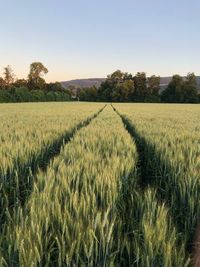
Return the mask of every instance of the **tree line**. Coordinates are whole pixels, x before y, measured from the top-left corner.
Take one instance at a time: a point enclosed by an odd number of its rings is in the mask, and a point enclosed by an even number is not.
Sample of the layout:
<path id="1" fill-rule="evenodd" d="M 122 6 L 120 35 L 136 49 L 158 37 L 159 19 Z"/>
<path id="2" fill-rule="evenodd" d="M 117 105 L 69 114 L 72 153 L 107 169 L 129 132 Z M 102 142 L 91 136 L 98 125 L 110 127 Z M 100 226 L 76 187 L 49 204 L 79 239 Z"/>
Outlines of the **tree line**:
<path id="1" fill-rule="evenodd" d="M 124 73 L 118 70 L 109 75 L 108 75 L 106 80 L 101 84 L 99 88 L 94 87 L 80 89 L 77 93 L 78 100 L 87 101 L 93 101 L 116 102 L 155 102 L 178 103 L 196 103 L 200 102 L 200 96 L 198 92 L 198 88 L 197 79 L 194 73 L 190 73 L 184 78 L 179 75 L 174 75 L 171 81 L 166 88 L 162 89 L 160 86 L 160 77 L 155 75 L 148 77 L 147 78 L 145 72 L 139 72 L 134 76 L 129 73 Z"/>
<path id="2" fill-rule="evenodd" d="M 194 73 L 190 73 L 185 77 L 176 74 L 172 78 L 171 82 L 164 89 L 160 87 L 160 77 L 155 75 L 149 76 L 148 78 L 144 72 L 137 72 L 136 75 L 118 70 L 107 76 L 106 80 L 102 82 L 99 88 L 94 86 L 86 88 L 75 88 L 71 85 L 68 89 L 64 88 L 60 82 L 50 83 L 46 83 L 43 76 L 48 73 L 48 69 L 40 62 L 33 62 L 30 66 L 30 70 L 27 79 L 16 79 L 13 70 L 9 65 L 4 68 L 4 76 L 0 78 L 0 102 L 21 102 L 54 101 L 68 101 L 72 100 L 110 102 L 153 102 L 180 103 L 200 103 L 200 95 L 198 89 L 197 79 Z"/>
<path id="3" fill-rule="evenodd" d="M 46 83 L 43 76 L 48 73 L 48 69 L 40 62 L 34 62 L 30 64 L 30 70 L 27 79 L 17 79 L 12 69 L 8 64 L 4 69 L 3 77 L 0 77 L 0 103 L 15 102 L 32 102 L 53 101 L 67 101 L 71 100 L 71 92 L 62 87 L 61 83 L 57 82 L 53 83 Z"/>

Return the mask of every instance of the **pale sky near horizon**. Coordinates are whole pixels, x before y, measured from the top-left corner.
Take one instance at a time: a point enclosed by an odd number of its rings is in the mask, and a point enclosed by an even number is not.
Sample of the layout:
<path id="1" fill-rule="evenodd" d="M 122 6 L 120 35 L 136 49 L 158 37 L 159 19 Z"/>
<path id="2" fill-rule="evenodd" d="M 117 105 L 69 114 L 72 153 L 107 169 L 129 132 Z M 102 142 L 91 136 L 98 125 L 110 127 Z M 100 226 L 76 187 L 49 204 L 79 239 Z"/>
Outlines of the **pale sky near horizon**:
<path id="1" fill-rule="evenodd" d="M 0 30 L 1 34 L 0 45 L 0 76 L 3 76 L 3 67 L 10 64 L 18 78 L 27 78 L 30 63 L 34 61 L 40 61 L 49 69 L 49 73 L 45 76 L 46 81 L 61 81 L 80 78 L 105 77 L 117 69 L 133 73 L 144 71 L 148 75 L 155 74 L 163 76 L 170 76 L 176 73 L 183 75 L 194 71 L 196 75 L 200 75 L 200 0 L 194 0 L 122 0 L 75 0 L 0 0 Z"/>

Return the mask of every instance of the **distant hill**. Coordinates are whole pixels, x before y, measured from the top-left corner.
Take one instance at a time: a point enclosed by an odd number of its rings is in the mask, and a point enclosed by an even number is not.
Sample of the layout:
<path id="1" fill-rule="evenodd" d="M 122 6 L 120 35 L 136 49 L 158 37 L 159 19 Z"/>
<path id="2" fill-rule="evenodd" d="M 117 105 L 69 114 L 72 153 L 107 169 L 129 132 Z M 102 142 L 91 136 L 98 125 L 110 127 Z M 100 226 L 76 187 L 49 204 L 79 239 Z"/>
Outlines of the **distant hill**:
<path id="1" fill-rule="evenodd" d="M 64 88 L 69 88 L 67 87 L 73 86 L 77 88 L 91 87 L 94 86 L 99 87 L 104 80 L 105 82 L 105 78 L 90 78 L 88 79 L 78 79 L 72 80 L 61 82 Z"/>
<path id="2" fill-rule="evenodd" d="M 78 79 L 66 81 L 61 82 L 64 88 L 69 88 L 67 87 L 74 86 L 76 88 L 81 88 L 94 86 L 99 87 L 104 80 L 105 82 L 105 78 L 89 78 L 87 79 Z M 160 86 L 161 86 L 161 90 L 165 88 L 169 83 L 171 81 L 172 77 L 161 77 Z M 200 91 L 200 76 L 197 77 L 197 81 Z"/>

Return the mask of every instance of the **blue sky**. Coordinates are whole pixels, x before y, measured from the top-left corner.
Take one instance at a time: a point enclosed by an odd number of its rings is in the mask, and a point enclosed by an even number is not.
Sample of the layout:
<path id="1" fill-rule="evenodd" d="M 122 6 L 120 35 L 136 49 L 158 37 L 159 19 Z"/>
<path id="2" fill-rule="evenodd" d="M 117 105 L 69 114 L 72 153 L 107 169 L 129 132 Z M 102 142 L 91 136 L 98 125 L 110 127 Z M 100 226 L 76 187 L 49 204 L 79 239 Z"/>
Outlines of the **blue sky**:
<path id="1" fill-rule="evenodd" d="M 27 77 L 30 63 L 34 61 L 41 61 L 49 70 L 46 81 L 59 81 L 77 78 L 103 77 L 117 69 L 134 73 L 138 71 L 144 71 L 149 75 L 154 74 L 165 76 L 177 73 L 184 75 L 190 72 L 195 72 L 198 76 L 200 72 L 200 0 L 194 0 L 122 0 L 64 0 L 0 0 L 0 30 L 1 34 L 0 45 L 0 76 L 2 76 L 4 66 L 11 65 L 18 78 Z"/>

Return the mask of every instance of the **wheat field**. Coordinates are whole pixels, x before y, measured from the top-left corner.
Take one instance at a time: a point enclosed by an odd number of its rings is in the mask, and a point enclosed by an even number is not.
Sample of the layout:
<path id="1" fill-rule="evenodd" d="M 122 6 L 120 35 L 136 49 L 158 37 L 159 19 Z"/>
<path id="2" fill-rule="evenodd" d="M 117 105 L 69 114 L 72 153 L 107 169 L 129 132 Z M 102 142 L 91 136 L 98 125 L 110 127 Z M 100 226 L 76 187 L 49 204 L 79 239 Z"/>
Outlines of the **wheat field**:
<path id="1" fill-rule="evenodd" d="M 0 104 L 0 232 L 0 266 L 40 267 L 55 266 L 64 267 L 87 266 L 112 267 L 116 266 L 159 267 L 175 267 L 198 266 L 199 251 L 197 234 L 200 218 L 200 105 L 150 104 L 63 103 Z"/>

